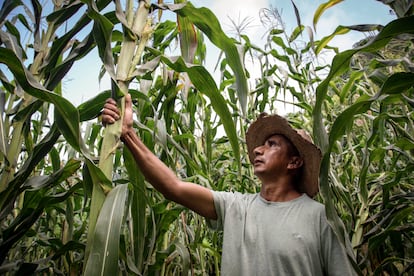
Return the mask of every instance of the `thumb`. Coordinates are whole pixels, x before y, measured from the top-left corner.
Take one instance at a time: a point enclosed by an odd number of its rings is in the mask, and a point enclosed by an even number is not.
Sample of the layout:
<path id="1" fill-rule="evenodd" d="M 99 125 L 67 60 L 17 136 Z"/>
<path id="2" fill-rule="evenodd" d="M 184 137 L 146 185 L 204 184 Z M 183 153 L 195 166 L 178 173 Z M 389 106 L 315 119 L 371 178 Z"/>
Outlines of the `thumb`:
<path id="1" fill-rule="evenodd" d="M 123 121 L 123 131 L 128 129 L 133 125 L 133 121 L 132 102 L 131 96 L 130 94 L 126 94 L 124 98 L 125 100 L 124 118 Z"/>
<path id="2" fill-rule="evenodd" d="M 129 93 L 125 95 L 125 109 L 131 109 L 132 107 L 132 101 L 131 96 Z"/>

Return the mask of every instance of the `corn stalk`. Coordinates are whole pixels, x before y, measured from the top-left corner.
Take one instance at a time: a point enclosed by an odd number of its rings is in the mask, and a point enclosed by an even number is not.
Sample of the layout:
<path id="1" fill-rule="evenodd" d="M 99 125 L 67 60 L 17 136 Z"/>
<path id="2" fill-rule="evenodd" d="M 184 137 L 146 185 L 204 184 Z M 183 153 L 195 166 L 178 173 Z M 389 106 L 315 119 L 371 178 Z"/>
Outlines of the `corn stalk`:
<path id="1" fill-rule="evenodd" d="M 3 1 L 0 16 L 0 63 L 7 65 L 6 75 L 0 70 L 2 83 L 7 93 L 5 99 L 9 101 L 9 106 L 1 116 L 3 128 L 2 133 L 3 143 L 1 159 L 0 199 L 1 221 L 0 264 L 5 264 L 5 271 L 15 269 L 6 262 L 27 263 L 28 265 L 17 265 L 17 267 L 32 266 L 26 273 L 34 273 L 39 264 L 25 257 L 26 245 L 22 245 L 27 232 L 33 231 L 37 234 L 36 223 L 49 214 L 48 210 L 60 209 L 59 204 L 73 195 L 80 187 L 72 177 L 79 168 L 81 161 L 71 159 L 75 150 L 89 159 L 90 155 L 84 147 L 79 128 L 79 112 L 69 101 L 61 97 L 61 82 L 75 61 L 87 54 L 94 46 L 90 35 L 86 35 L 82 41 L 79 32 L 92 20 L 85 15 L 76 12 L 85 5 L 81 2 L 63 3 L 58 1 L 46 3 L 53 11 L 46 16 L 43 14 L 44 8 L 37 0 L 32 0 L 30 4 L 9 0 Z M 64 164 L 57 152 L 59 147 L 58 140 L 62 134 L 66 141 L 66 147 L 71 147 L 68 161 Z M 66 26 L 65 34 L 61 35 L 60 27 L 69 19 L 73 19 L 74 25 Z M 54 122 L 50 124 L 48 113 L 50 103 L 54 106 Z M 62 240 L 65 244 L 77 243 L 70 239 L 71 234 L 67 231 Z M 103 9 L 110 1 L 97 1 L 98 10 Z M 21 34 L 29 34 L 29 41 L 23 41 Z M 25 43 L 32 45 L 33 51 L 26 51 Z M 19 15 L 8 17 L 12 10 Z M 42 259 L 43 250 L 37 250 L 41 254 L 37 258 Z M 67 205 L 68 214 L 72 212 L 71 207 Z M 12 82 L 6 79 L 12 75 Z M 52 166 L 47 165 L 52 158 Z M 67 223 L 72 224 L 69 217 Z M 33 246 L 29 239 L 29 247 Z M 73 227 L 67 227 L 69 232 Z M 24 4 L 24 8 L 18 8 Z M 39 111 L 41 116 L 37 117 Z"/>
<path id="2" fill-rule="evenodd" d="M 96 10 L 91 1 L 90 6 L 90 15 L 95 19 L 95 31 L 102 37 L 96 37 L 96 39 L 105 68 L 111 77 L 113 82 L 112 97 L 118 101 L 118 106 L 120 107 L 121 119 L 106 128 L 104 135 L 100 154 L 99 167 L 107 179 L 112 179 L 114 154 L 119 145 L 124 113 L 124 97 L 128 92 L 129 84 L 132 79 L 135 68 L 139 63 L 145 46 L 151 34 L 151 20 L 149 16 L 150 1 L 147 0 L 139 1 L 139 5 L 134 13 L 134 9 L 133 0 L 129 0 L 126 4 L 126 11 L 122 12 L 120 1 L 116 1 L 116 13 L 118 18 L 123 25 L 125 30 L 117 65 L 115 71 L 111 45 L 111 39 L 112 25 L 105 16 L 100 15 Z M 98 179 L 95 179 L 93 187 L 88 238 L 85 254 L 84 271 L 86 275 L 101 275 L 113 270 L 117 263 L 118 259 L 118 254 L 112 254 L 112 260 L 104 258 L 108 251 L 113 251 L 118 252 L 119 248 L 119 242 L 112 245 L 110 249 L 104 246 L 107 244 L 98 244 L 93 241 L 102 241 L 102 235 L 106 235 L 115 234 L 108 240 L 115 240 L 119 241 L 119 231 L 111 233 L 111 229 L 102 233 L 99 228 L 95 232 L 95 227 L 100 217 L 104 217 L 109 216 L 107 212 L 101 213 L 102 207 L 112 188 L 102 184 Z M 123 213 L 118 210 L 117 216 L 123 216 Z M 95 258 L 99 254 L 102 258 Z M 123 220 L 118 220 L 119 224 Z"/>
<path id="3" fill-rule="evenodd" d="M 0 192 L 6 190 L 10 181 L 15 173 L 18 158 L 23 144 L 22 141 L 24 139 L 23 135 L 24 121 L 19 120 L 13 123 L 12 128 L 13 129 L 10 142 L 5 154 L 6 167 L 0 177 Z M 54 39 L 56 27 L 54 22 L 49 22 L 48 30 L 42 37 L 35 35 L 35 45 L 39 45 L 34 49 L 37 53 L 32 64 L 29 69 L 29 71 L 34 77 L 37 82 L 41 83 L 44 79 L 44 71 L 40 69 L 44 65 L 43 60 L 47 55 L 49 50 L 49 45 Z M 24 91 L 18 83 L 16 89 L 16 94 L 19 95 L 22 100 L 21 109 L 24 109 L 34 101 L 32 96 Z M 1 36 L 3 41 L 11 48 L 20 48 L 16 45 L 17 41 L 12 36 L 2 32 Z M 21 61 L 25 60 L 21 51 L 15 51 Z"/>

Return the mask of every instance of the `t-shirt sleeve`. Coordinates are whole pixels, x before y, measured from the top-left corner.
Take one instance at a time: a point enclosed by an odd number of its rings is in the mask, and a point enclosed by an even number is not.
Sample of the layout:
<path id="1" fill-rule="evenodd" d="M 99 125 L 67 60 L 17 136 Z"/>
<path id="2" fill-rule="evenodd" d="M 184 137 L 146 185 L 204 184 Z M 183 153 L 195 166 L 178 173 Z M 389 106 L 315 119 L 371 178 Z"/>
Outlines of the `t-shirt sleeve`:
<path id="1" fill-rule="evenodd" d="M 207 224 L 210 229 L 218 231 L 223 230 L 223 226 L 225 218 L 226 211 L 231 205 L 234 201 L 236 196 L 235 193 L 230 192 L 216 191 L 210 191 L 212 192 L 214 201 L 215 209 L 217 215 L 217 219 L 215 220 L 210 219 L 206 219 Z"/>
<path id="2" fill-rule="evenodd" d="M 321 235 L 322 249 L 323 259 L 326 275 L 357 275 L 353 268 L 346 251 L 344 246 L 340 242 L 328 222 L 325 214 L 323 214 L 321 218 Z M 344 242 L 350 244 L 348 239 Z"/>

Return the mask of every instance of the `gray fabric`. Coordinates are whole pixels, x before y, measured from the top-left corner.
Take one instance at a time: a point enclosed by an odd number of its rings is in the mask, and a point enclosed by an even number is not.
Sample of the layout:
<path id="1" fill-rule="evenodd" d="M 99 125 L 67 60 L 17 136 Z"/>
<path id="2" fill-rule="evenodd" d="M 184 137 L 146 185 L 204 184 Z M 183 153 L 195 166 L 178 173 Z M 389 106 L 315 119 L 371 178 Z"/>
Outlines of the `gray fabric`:
<path id="1" fill-rule="evenodd" d="M 278 275 L 354 275 L 346 253 L 339 243 L 327 222 L 324 206 L 310 198 L 305 194 L 298 198 L 288 202 L 268 202 L 258 194 L 246 194 L 226 192 L 218 192 L 212 191 L 218 219 L 206 221 L 211 228 L 217 230 L 223 230 L 224 234 L 221 271 L 223 276 L 259 275 L 263 276 Z"/>

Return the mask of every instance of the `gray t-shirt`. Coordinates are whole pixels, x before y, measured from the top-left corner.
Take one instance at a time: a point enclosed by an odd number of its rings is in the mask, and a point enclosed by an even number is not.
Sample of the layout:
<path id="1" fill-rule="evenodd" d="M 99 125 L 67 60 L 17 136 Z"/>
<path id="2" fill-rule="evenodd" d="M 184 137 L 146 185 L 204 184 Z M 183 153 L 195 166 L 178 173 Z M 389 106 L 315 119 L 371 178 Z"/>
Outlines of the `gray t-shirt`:
<path id="1" fill-rule="evenodd" d="M 211 228 L 217 230 L 224 230 L 221 271 L 223 276 L 258 275 L 262 276 L 279 275 L 318 275 L 354 275 L 353 269 L 348 260 L 347 254 L 338 241 L 327 221 L 324 206 L 310 198 L 305 194 L 291 201 L 285 202 L 268 202 L 258 194 L 246 194 L 226 192 L 218 192 L 212 191 L 218 219 L 207 221 Z"/>

